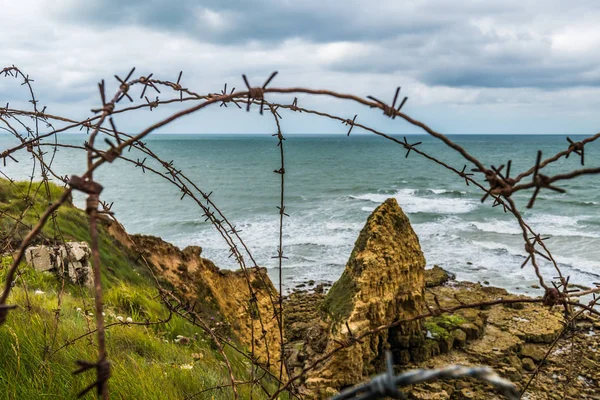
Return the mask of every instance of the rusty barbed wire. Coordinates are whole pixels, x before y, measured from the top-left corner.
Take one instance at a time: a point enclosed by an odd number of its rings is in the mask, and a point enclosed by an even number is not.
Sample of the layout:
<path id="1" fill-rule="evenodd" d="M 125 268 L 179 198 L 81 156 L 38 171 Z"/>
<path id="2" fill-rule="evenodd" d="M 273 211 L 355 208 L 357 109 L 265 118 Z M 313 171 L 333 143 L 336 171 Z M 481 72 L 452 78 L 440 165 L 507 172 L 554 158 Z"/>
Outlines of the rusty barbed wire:
<path id="1" fill-rule="evenodd" d="M 251 360 L 252 364 L 279 382 L 277 390 L 271 394 L 261 385 L 267 396 L 274 398 L 285 389 L 298 397 L 294 382 L 344 348 L 358 343 L 362 338 L 403 323 L 461 309 L 513 303 L 540 303 L 548 306 L 561 305 L 565 310 L 565 318 L 571 318 L 584 312 L 600 315 L 596 308 L 600 284 L 594 289 L 569 290 L 569 277 L 564 277 L 543 238 L 525 222 L 511 196 L 516 192 L 533 189 L 529 206 L 533 207 L 538 194 L 543 189 L 563 191 L 556 183 L 581 176 L 600 173 L 600 168 L 584 168 L 560 174 L 546 175 L 541 171 L 563 157 L 568 158 L 571 153 L 577 154 L 583 167 L 585 146 L 600 138 L 600 133 L 576 142 L 567 136 L 568 148 L 543 160 L 540 151 L 533 167 L 510 178 L 511 161 L 498 167 L 489 167 L 447 137 L 401 111 L 407 100 L 406 96 L 396 109 L 400 88 L 396 90 L 391 106 L 371 96 L 365 98 L 331 91 L 302 88 L 275 88 L 267 87 L 277 73 L 272 73 L 261 87 L 252 87 L 244 74 L 247 91 L 228 91 L 226 83 L 221 93 L 202 95 L 183 87 L 181 71 L 176 81 L 152 79 L 153 73 L 133 79 L 134 67 L 123 80 L 115 74 L 119 86 L 111 100 L 106 97 L 104 80 L 98 85 L 102 106 L 92 110 L 96 115 L 80 121 L 54 115 L 38 108 L 30 77 L 12 65 L 0 71 L 0 75 L 22 79 L 22 85 L 28 87 L 33 111 L 5 107 L 0 109 L 0 127 L 19 139 L 20 144 L 0 152 L 3 166 L 8 162 L 18 163 L 17 155 L 22 149 L 32 154 L 33 168 L 25 198 L 34 199 L 43 186 L 50 201 L 49 185 L 51 177 L 66 184 L 63 194 L 40 215 L 36 215 L 38 222 L 34 227 L 24 226 L 30 231 L 20 242 L 6 275 L 5 285 L 0 298 L 0 326 L 5 323 L 8 311 L 17 307 L 6 303 L 16 278 L 22 278 L 18 269 L 26 249 L 39 234 L 47 221 L 52 220 L 56 228 L 55 213 L 69 198 L 73 189 L 86 193 L 88 197 L 86 209 L 89 219 L 95 287 L 96 328 L 88 327 L 88 332 L 83 337 L 89 338 L 93 332 L 98 334 L 98 362 L 80 361 L 78 373 L 91 369 L 96 369 L 96 381 L 85 389 L 95 389 L 104 398 L 108 398 L 109 363 L 105 345 L 104 332 L 111 324 L 104 326 L 97 221 L 99 214 L 111 214 L 110 207 L 99 198 L 103 187 L 93 179 L 93 172 L 105 163 L 123 160 L 163 178 L 180 189 L 182 199 L 188 195 L 197 203 L 206 219 L 217 229 L 229 247 L 231 254 L 245 274 L 251 302 L 256 295 L 250 283 L 248 268 L 260 268 L 240 235 L 240 231 L 229 221 L 212 201 L 210 194 L 203 191 L 170 161 L 162 160 L 141 140 L 158 128 L 214 104 L 227 107 L 230 102 L 240 108 L 239 102 L 245 102 L 249 111 L 251 104 L 258 105 L 261 115 L 265 109 L 270 110 L 276 123 L 278 144 L 280 148 L 280 169 L 274 171 L 281 176 L 280 188 L 278 261 L 279 273 L 279 295 L 276 299 L 268 293 L 279 330 L 279 377 L 267 372 L 273 366 L 267 344 L 267 362 L 260 364 L 254 354 L 254 335 L 250 357 L 243 350 L 215 335 L 211 335 L 226 363 L 233 393 L 237 397 L 236 380 L 222 345 L 228 346 Z M 395 142 L 406 150 L 405 159 L 412 152 L 452 172 L 467 185 L 472 184 L 484 192 L 482 203 L 489 197 L 493 198 L 492 207 L 501 206 L 504 211 L 514 215 L 523 233 L 524 249 L 528 256 L 521 267 L 531 264 L 545 293 L 541 299 L 502 299 L 443 308 L 438 304 L 428 312 L 413 318 L 374 328 L 351 338 L 317 359 L 298 374 L 291 377 L 284 358 L 282 260 L 286 258 L 283 252 L 283 217 L 287 215 L 284 202 L 284 179 L 285 169 L 280 110 L 310 114 L 338 121 L 349 126 L 348 135 L 357 127 Z M 474 168 L 468 173 L 466 165 L 460 170 L 416 147 L 422 143 L 409 143 L 357 122 L 357 114 L 351 119 L 300 107 L 296 96 L 291 104 L 280 104 L 267 101 L 266 95 L 271 93 L 320 95 L 357 103 L 364 106 L 381 109 L 385 115 L 393 119 L 397 117 L 421 129 L 461 155 Z M 199 102 L 193 106 L 177 112 L 134 135 L 118 132 L 113 116 L 145 108 L 151 111 L 163 104 Z M 76 148 L 87 152 L 87 168 L 81 176 L 61 177 L 53 172 L 52 163 L 57 150 L 62 147 Z M 154 275 L 161 300 L 170 314 L 175 313 L 198 326 L 211 331 L 198 314 L 175 295 L 164 290 Z M 82 147 L 59 143 L 57 134 L 75 128 L 88 129 L 89 139 Z M 540 272 L 538 257 L 551 261 L 558 274 L 548 285 Z M 133 148 L 142 152 L 166 170 L 166 174 L 145 163 L 147 158 L 134 160 L 122 155 Z M 159 88 L 170 88 L 176 94 L 175 98 L 149 100 L 145 92 L 150 88 L 163 95 Z M 116 141 L 107 140 L 108 150 L 95 148 L 95 139 L 99 133 L 107 134 Z M 142 88 L 140 98 L 146 103 L 135 104 L 131 90 L 140 84 Z M 33 190 L 36 164 L 40 166 L 42 184 Z M 571 300 L 589 294 L 595 299 L 587 305 Z M 43 149 L 47 145 L 53 150 L 50 162 L 45 162 Z M 22 224 L 26 211 L 10 219 L 16 220 L 13 228 Z M 24 137 L 7 119 L 12 119 L 28 134 Z M 34 121 L 35 129 L 30 128 L 23 120 L 26 116 Z M 116 108 L 125 97 L 131 102 L 130 106 Z M 42 120 L 50 131 L 41 134 L 39 124 Z M 55 332 L 59 324 L 60 296 L 55 321 Z M 261 383 L 252 373 L 251 386 Z M 60 128 L 54 127 L 50 121 L 66 124 Z M 253 265 L 247 267 L 242 250 Z M 153 274 L 152 268 L 138 250 L 145 264 Z M 570 311 L 573 306 L 580 309 L 575 315 Z M 258 320 L 264 333 L 262 315 Z M 531 175 L 531 182 L 522 182 Z M 54 239 L 63 235 L 58 231 Z"/>
<path id="2" fill-rule="evenodd" d="M 290 371 L 285 358 L 284 326 L 283 305 L 283 260 L 288 258 L 284 256 L 283 243 L 283 226 L 284 217 L 290 217 L 285 211 L 285 171 L 284 141 L 286 140 L 282 133 L 280 122 L 281 117 L 277 112 L 277 108 L 269 104 L 269 108 L 273 116 L 277 129 L 277 133 L 271 135 L 277 138 L 277 145 L 280 155 L 280 168 L 272 171 L 280 176 L 280 187 L 279 206 L 277 206 L 279 213 L 278 244 L 277 255 L 272 258 L 278 259 L 278 281 L 279 285 L 278 308 L 276 316 L 279 322 L 279 334 L 281 339 L 280 354 L 280 363 L 279 382 L 283 377 L 284 368 L 287 376 L 289 376 Z M 276 74 L 274 72 L 263 86 L 263 89 L 267 85 Z M 261 98 L 261 107 L 263 107 L 264 98 Z"/>
<path id="3" fill-rule="evenodd" d="M 35 121 L 35 130 L 31 129 L 17 116 L 8 112 L 9 105 L 7 102 L 6 109 L 1 113 L 13 119 L 22 127 L 26 130 L 29 135 L 39 138 L 39 120 L 43 120 L 47 128 L 54 128 L 52 124 L 45 116 L 46 106 L 40 111 L 37 110 L 37 103 L 31 82 L 33 81 L 14 66 L 8 72 L 8 75 L 14 75 L 16 78 L 20 76 L 23 77 L 23 82 L 20 86 L 27 85 L 33 106 L 34 110 L 28 116 Z M 20 140 L 23 147 L 30 153 L 32 153 L 34 163 L 33 166 L 35 172 L 35 165 L 36 159 L 40 163 L 42 170 L 41 169 L 42 184 L 38 185 L 33 197 L 37 197 L 37 193 L 44 185 L 46 198 L 50 201 L 51 197 L 48 176 L 48 172 L 54 175 L 51 168 L 57 149 L 53 146 L 50 160 L 47 165 L 44 160 L 44 156 L 46 153 L 41 150 L 41 147 L 37 147 L 37 153 L 34 153 L 34 148 L 32 144 L 28 142 L 4 119 L 2 119 L 6 126 L 2 128 L 12 134 Z M 60 270 L 61 285 L 57 295 L 57 308 L 53 310 L 54 316 L 54 323 L 52 328 L 50 344 L 45 346 L 44 353 L 44 358 L 48 355 L 55 343 L 59 323 L 63 293 L 65 288 L 65 277 L 64 264 L 61 263 L 61 272 Z M 65 239 L 56 220 L 56 215 L 52 212 L 51 218 L 54 234 L 54 241 L 61 241 L 68 257 L 70 251 L 68 246 L 65 246 Z M 31 310 L 28 290 L 20 270 L 17 274 L 24 289 L 27 303 L 27 308 Z M 21 220 L 30 209 L 33 202 L 28 201 L 28 205 L 20 215 Z M 16 223 L 4 238 L 11 238 L 18 226 Z M 8 251 L 7 246 L 11 245 L 11 240 L 5 240 L 3 252 Z M 33 184 L 34 172 L 32 172 L 29 183 L 29 191 Z M 9 182 L 19 191 L 13 180 L 9 179 Z M 23 197 L 29 200 L 31 193 L 29 193 Z M 33 207 L 32 211 L 39 218 L 37 211 Z M 54 145 L 58 144 L 56 136 L 54 136 Z M 91 329 L 89 323 L 87 323 L 88 331 Z M 6 158 L 4 158 L 4 166 L 6 166 Z M 85 299 L 82 297 L 86 310 Z M 5 77 L 7 74 L 7 70 L 5 69 Z M 10 158 L 16 162 L 16 159 Z M 6 177 L 5 173 L 1 174 Z"/>

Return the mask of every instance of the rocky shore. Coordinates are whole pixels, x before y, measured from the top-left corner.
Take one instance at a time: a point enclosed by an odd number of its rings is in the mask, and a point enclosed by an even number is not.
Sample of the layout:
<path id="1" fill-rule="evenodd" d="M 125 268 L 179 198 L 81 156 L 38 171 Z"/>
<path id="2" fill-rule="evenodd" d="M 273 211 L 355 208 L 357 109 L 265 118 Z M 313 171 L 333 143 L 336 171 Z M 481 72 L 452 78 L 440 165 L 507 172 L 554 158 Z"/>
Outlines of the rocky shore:
<path id="1" fill-rule="evenodd" d="M 450 274 L 438 267 L 425 271 L 419 243 L 406 217 L 394 200 L 388 200 L 371 215 L 357 241 L 344 273 L 328 292 L 325 285 L 312 286 L 310 281 L 286 297 L 284 307 L 287 362 L 293 373 L 298 373 L 324 354 L 343 344 L 347 346 L 305 376 L 299 387 L 308 397 L 325 398 L 348 386 L 358 383 L 383 370 L 382 359 L 386 350 L 392 351 L 398 371 L 416 368 L 433 368 L 454 364 L 488 366 L 523 389 L 534 374 L 524 399 L 600 399 L 600 322 L 585 315 L 573 322 L 565 335 L 564 310 L 558 307 L 550 308 L 539 302 L 527 302 L 528 298 L 511 294 L 502 289 L 469 282 L 459 282 Z M 471 380 L 424 383 L 406 390 L 412 399 L 481 399 L 502 398 L 488 385 Z M 429 310 L 434 315 L 370 335 L 355 343 L 351 340 L 377 327 L 422 314 Z M 455 308 L 463 305 L 513 299 L 523 302 L 460 309 L 452 313 L 436 313 L 435 310 Z"/>
<path id="2" fill-rule="evenodd" d="M 344 388 L 357 384 L 384 370 L 384 356 L 387 350 L 392 352 L 398 372 L 414 368 L 432 368 L 455 364 L 488 366 L 523 389 L 534 374 L 524 399 L 600 399 L 600 321 L 583 315 L 569 326 L 568 334 L 564 334 L 565 324 L 564 310 L 557 306 L 552 308 L 486 284 L 456 281 L 452 274 L 438 267 L 427 270 L 418 239 L 408 219 L 394 199 L 389 199 L 371 214 L 359 236 L 342 276 L 336 283 L 308 281 L 299 285 L 284 300 L 284 337 L 285 359 L 290 377 L 296 375 L 325 354 L 335 351 L 332 356 L 303 375 L 296 388 L 307 398 L 327 398 Z M 159 238 L 138 235 L 128 236 L 113 226 L 111 232 L 124 246 L 140 248 L 155 271 L 185 299 L 197 303 L 202 316 L 211 320 L 249 348 L 254 337 L 254 348 L 258 361 L 275 366 L 281 344 L 275 318 L 263 318 L 262 325 L 257 323 L 248 302 L 250 294 L 245 273 L 221 270 L 201 255 L 202 248 L 192 247 L 181 250 Z M 473 380 L 459 380 L 424 384 L 405 389 L 411 399 L 484 399 L 501 398 L 490 386 Z M 275 314 L 277 293 L 263 268 L 249 271 L 250 284 L 256 296 L 256 312 L 263 316 Z M 450 313 L 435 312 L 470 304 L 502 301 L 518 300 L 523 302 L 462 308 Z M 396 322 L 391 329 L 376 329 Z M 407 319 L 408 323 L 396 323 Z"/>
<path id="3" fill-rule="evenodd" d="M 202 249 L 196 246 L 180 249 L 154 236 L 128 235 L 120 224 L 108 218 L 100 223 L 101 253 L 109 290 L 120 295 L 107 295 L 121 300 L 112 306 L 137 310 L 139 316 L 151 314 L 149 299 L 140 294 L 137 299 L 132 293 L 146 293 L 140 288 L 153 286 L 155 277 L 165 290 L 175 294 L 185 306 L 185 314 L 191 311 L 206 324 L 211 333 L 238 345 L 242 352 L 252 349 L 255 362 L 284 377 L 302 375 L 294 387 L 307 399 L 328 398 L 342 389 L 362 382 L 383 371 L 385 354 L 391 351 L 397 372 L 415 368 L 435 368 L 453 364 L 490 366 L 503 377 L 512 381 L 521 389 L 528 388 L 523 399 L 600 399 L 600 320 L 584 312 L 574 321 L 566 320 L 564 308 L 544 306 L 541 298 L 533 299 L 484 284 L 456 281 L 452 274 L 438 267 L 426 270 L 424 254 L 407 217 L 394 199 L 388 199 L 371 214 L 357 239 L 342 275 L 336 283 L 307 281 L 283 299 L 283 344 L 276 318 L 279 312 L 279 295 L 264 268 L 251 268 L 245 271 L 222 270 L 202 255 Z M 35 273 L 46 276 L 50 272 L 60 278 L 66 274 L 72 284 L 88 285 L 89 268 L 86 238 L 78 229 L 86 224 L 85 214 L 71 205 L 61 210 L 59 221 L 69 241 L 62 247 L 48 237 L 30 249 L 27 260 Z M 413 399 L 486 399 L 501 398 L 491 387 L 473 380 L 465 379 L 454 381 L 438 381 L 403 389 Z M 221 355 L 215 348 L 204 348 L 217 361 Z M 188 346 L 191 339 L 179 334 L 176 344 L 182 346 L 182 338 Z M 280 363 L 282 345 L 287 369 L 286 375 Z M 141 264 L 142 257 L 149 263 L 152 279 L 146 265 Z"/>
<path id="4" fill-rule="evenodd" d="M 454 314 L 428 318 L 423 322 L 426 337 L 422 360 L 411 361 L 398 366 L 398 372 L 414 368 L 437 368 L 452 364 L 471 365 L 487 365 L 522 389 L 527 383 L 532 373 L 539 369 L 524 398 L 533 399 L 600 399 L 600 321 L 582 318 L 575 323 L 572 336 L 560 338 L 545 358 L 550 346 L 563 330 L 563 316 L 559 309 L 551 310 L 543 306 L 532 304 L 518 304 L 510 306 L 503 305 L 458 311 Z M 326 350 L 329 325 L 322 321 L 320 307 L 326 295 L 317 287 L 317 291 L 309 289 L 298 290 L 284 298 L 288 363 L 297 372 L 309 365 Z M 440 284 L 438 271 L 426 270 L 426 300 L 435 305 L 435 296 L 443 307 L 451 307 L 459 304 L 516 297 L 501 289 L 468 282 L 458 282 L 445 275 L 448 280 Z M 480 399 L 503 398 L 493 392 L 493 388 L 473 380 L 437 382 L 416 386 L 410 389 L 410 399 Z M 342 387 L 326 386 L 317 389 L 320 395 L 333 395 Z M 314 389 L 304 380 L 306 393 L 313 393 Z"/>

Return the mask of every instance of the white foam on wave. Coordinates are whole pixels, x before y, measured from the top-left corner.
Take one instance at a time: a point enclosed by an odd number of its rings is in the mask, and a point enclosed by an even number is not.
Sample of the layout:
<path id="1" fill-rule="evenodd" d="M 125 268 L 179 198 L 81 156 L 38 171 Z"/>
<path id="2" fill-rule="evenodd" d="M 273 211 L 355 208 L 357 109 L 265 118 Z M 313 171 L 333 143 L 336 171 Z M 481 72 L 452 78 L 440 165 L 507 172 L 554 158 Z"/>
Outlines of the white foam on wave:
<path id="1" fill-rule="evenodd" d="M 402 189 L 393 194 L 388 194 L 372 193 L 349 197 L 358 200 L 368 201 L 379 204 L 383 202 L 388 198 L 393 197 L 397 200 L 404 212 L 411 214 L 420 213 L 449 214 L 462 214 L 469 213 L 478 207 L 477 201 L 470 199 L 448 198 L 436 196 L 437 197 L 425 197 L 416 195 L 417 189 Z M 363 210 L 368 211 L 373 209 L 364 207 Z"/>
<path id="2" fill-rule="evenodd" d="M 583 221 L 585 218 L 545 214 L 539 214 L 524 218 L 525 222 L 535 231 L 544 235 L 550 235 L 554 237 L 579 237 L 600 238 L 600 234 L 594 232 L 586 231 L 582 227 L 578 225 L 578 221 Z M 513 235 L 521 235 L 522 231 L 517 221 L 512 220 L 486 219 L 483 221 L 471 221 L 470 225 L 483 232 Z"/>
<path id="3" fill-rule="evenodd" d="M 453 237 L 460 234 L 464 231 L 469 229 L 468 224 L 464 220 L 457 216 L 450 215 L 427 222 L 417 223 L 412 224 L 413 228 L 419 237 Z"/>
<path id="4" fill-rule="evenodd" d="M 522 231 L 517 221 L 516 220 L 512 221 L 499 220 L 493 219 L 495 220 L 475 221 L 470 222 L 470 225 L 475 227 L 477 230 L 485 232 L 505 234 L 515 235 L 522 234 Z"/>
<path id="5" fill-rule="evenodd" d="M 330 247 L 344 246 L 350 238 L 351 241 L 354 230 L 348 228 L 343 222 L 339 222 L 340 226 L 346 226 L 342 229 L 338 229 L 332 228 L 337 223 L 331 222 L 324 224 L 312 224 L 305 221 L 298 220 L 285 223 L 284 221 L 283 232 L 284 244 L 288 246 L 307 245 Z M 243 239 L 247 238 L 248 245 L 258 248 L 274 247 L 278 241 L 279 229 L 279 223 L 278 219 L 274 218 L 271 220 L 261 220 L 243 223 L 236 225 L 236 228 L 241 231 L 240 235 Z M 215 248 L 223 249 L 228 248 L 227 243 L 222 239 L 220 235 L 214 235 L 211 229 L 204 232 L 199 232 L 195 236 L 194 240 L 204 240 L 205 246 Z M 335 229 L 335 235 L 330 231 Z M 360 228 L 355 226 L 356 230 Z"/>
<path id="6" fill-rule="evenodd" d="M 583 218 L 570 216 L 550 214 L 534 214 L 527 218 L 526 217 L 526 221 L 531 224 L 547 225 L 558 226 L 575 226 Z"/>
<path id="7" fill-rule="evenodd" d="M 352 199 L 369 201 L 376 203 L 381 203 L 388 199 L 391 195 L 383 194 L 365 194 L 361 195 L 352 195 L 348 196 Z"/>
<path id="8" fill-rule="evenodd" d="M 464 216 L 447 216 L 430 222 L 413 224 L 415 231 L 419 237 L 428 265 L 437 264 L 456 273 L 458 278 L 473 281 L 488 281 L 497 286 L 504 287 L 509 290 L 529 293 L 531 285 L 538 284 L 534 269 L 529 265 L 524 268 L 519 268 L 527 255 L 524 250 L 519 226 L 516 221 L 508 220 L 467 221 Z M 546 242 L 564 274 L 571 276 L 573 282 L 588 285 L 590 281 L 600 274 L 600 249 L 600 241 L 596 238 L 582 238 L 577 241 L 581 246 L 574 246 L 572 237 L 558 237 L 555 230 L 553 240 Z M 556 276 L 556 270 L 551 262 L 538 258 L 538 265 L 543 276 Z M 542 216 L 537 220 L 552 220 L 557 224 L 566 220 L 562 218 L 546 218 Z M 561 233 L 569 233 L 576 230 L 564 226 Z M 502 236 L 491 235 L 492 232 Z M 503 237 L 507 232 L 512 234 Z"/>
<path id="9" fill-rule="evenodd" d="M 513 256 L 523 256 L 524 252 L 522 248 L 513 247 L 507 244 L 499 242 L 483 241 L 472 241 L 472 244 L 479 247 L 484 249 L 489 250 L 496 252 L 505 253 L 509 254 Z"/>
<path id="10" fill-rule="evenodd" d="M 455 190 L 441 189 L 427 189 L 427 191 L 431 193 L 436 195 L 447 194 L 465 194 L 468 192 L 464 191 Z"/>
<path id="11" fill-rule="evenodd" d="M 597 232 L 591 232 L 579 224 L 580 221 L 586 221 L 586 216 L 570 216 L 543 214 L 538 214 L 524 219 L 536 232 L 543 234 L 548 234 L 552 236 L 575 237 L 600 238 L 600 234 Z"/>
<path id="12" fill-rule="evenodd" d="M 330 222 L 327 222 L 325 225 L 326 229 L 335 231 L 340 230 L 358 230 L 362 228 L 362 226 L 360 223 L 356 223 L 341 221 L 334 221 Z"/>
<path id="13" fill-rule="evenodd" d="M 299 270 L 314 269 L 324 265 L 334 265 L 343 268 L 362 225 L 361 223 L 354 223 L 338 218 L 326 221 L 322 221 L 331 215 L 313 214 L 308 213 L 300 218 L 296 215 L 292 218 L 284 219 L 283 236 L 284 255 L 290 258 L 283 261 L 283 268 L 290 268 Z M 277 215 L 252 216 L 249 220 L 235 224 L 237 229 L 241 231 L 240 235 L 250 250 L 252 255 L 259 265 L 272 268 L 278 264 L 278 260 L 271 258 L 276 255 L 279 241 L 279 219 Z M 204 251 L 203 255 L 212 260 L 222 268 L 238 268 L 237 264 L 233 258 L 229 258 L 230 253 L 228 244 L 214 228 L 205 226 L 192 233 L 182 234 L 173 240 L 176 244 L 182 247 L 193 244 L 201 245 Z M 238 249 L 244 250 L 238 243 Z"/>
<path id="14" fill-rule="evenodd" d="M 565 265 L 579 273 L 588 274 L 595 277 L 600 277 L 600 260 L 597 259 L 595 260 L 579 257 L 574 255 L 570 256 L 555 255 L 554 257 L 557 263 Z M 587 285 L 590 284 L 589 280 L 582 282 Z M 578 274 L 570 274 L 576 276 Z M 564 272 L 568 274 L 566 270 Z"/>
<path id="15" fill-rule="evenodd" d="M 443 194 L 448 192 L 448 190 L 442 189 L 427 189 L 434 194 Z"/>
<path id="16" fill-rule="evenodd" d="M 600 251 L 597 250 L 588 252 L 585 258 L 580 256 L 578 252 L 569 252 L 569 246 L 558 245 L 554 246 L 550 243 L 548 243 L 549 248 L 563 273 L 572 277 L 572 282 L 587 285 L 589 285 L 590 277 L 600 277 Z M 527 255 L 519 242 L 519 245 L 512 245 L 500 242 L 484 241 L 472 241 L 472 243 L 478 250 L 473 250 L 473 254 L 482 253 L 489 253 L 495 255 L 496 259 L 500 261 L 498 267 L 505 270 L 510 274 L 507 276 L 516 276 L 517 272 L 513 271 L 514 265 L 518 265 Z M 554 265 L 549 261 L 538 257 L 537 262 L 542 270 L 544 276 L 554 276 L 555 272 Z M 516 264 L 512 265 L 507 261 L 511 259 L 516 260 Z M 598 249 L 598 245 L 590 247 Z"/>

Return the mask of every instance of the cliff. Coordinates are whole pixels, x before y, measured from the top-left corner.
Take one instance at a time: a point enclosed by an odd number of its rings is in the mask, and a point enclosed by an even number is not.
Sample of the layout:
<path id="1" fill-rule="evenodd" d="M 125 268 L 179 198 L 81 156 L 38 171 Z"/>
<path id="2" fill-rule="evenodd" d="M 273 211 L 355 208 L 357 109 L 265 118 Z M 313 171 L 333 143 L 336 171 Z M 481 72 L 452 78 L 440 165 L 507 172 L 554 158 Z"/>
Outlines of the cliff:
<path id="1" fill-rule="evenodd" d="M 250 286 L 242 272 L 222 271 L 202 256 L 200 247 L 190 247 L 182 250 L 157 238 L 146 236 L 129 236 L 119 224 L 104 217 L 98 226 L 102 272 L 108 356 L 112 366 L 109 387 L 112 398 L 180 399 L 194 397 L 200 390 L 222 385 L 230 379 L 221 354 L 208 333 L 178 315 L 172 315 L 168 322 L 161 322 L 170 315 L 157 295 L 154 281 L 147 267 L 138 257 L 138 247 L 151 263 L 151 268 L 165 287 L 192 304 L 196 302 L 196 310 L 207 322 L 208 327 L 236 346 L 241 353 L 226 345 L 224 351 L 231 363 L 236 381 L 247 381 L 255 378 L 246 355 L 251 351 L 252 321 L 249 315 L 261 314 L 268 334 L 264 341 L 255 327 L 255 352 L 263 366 L 267 361 L 263 343 L 272 343 L 270 365 L 275 365 L 279 357 L 278 336 L 269 295 L 275 291 L 263 268 L 248 272 Z M 19 307 L 8 314 L 6 322 L 0 329 L 0 386 L 6 398 L 73 398 L 94 379 L 90 374 L 73 375 L 77 360 L 93 360 L 97 355 L 94 332 L 95 324 L 92 293 L 77 271 L 89 267 L 87 262 L 89 237 L 87 214 L 69 202 L 60 208 L 35 240 L 27 259 L 20 267 L 19 277 L 7 301 Z M 39 183 L 15 182 L 0 179 L 0 281 L 4 281 L 14 250 L 51 201 L 62 195 L 62 188 L 50 184 L 50 200 Z M 261 376 L 256 386 L 238 385 L 239 398 L 264 399 L 277 388 L 277 383 L 267 375 Z M 234 397 L 230 387 L 206 393 L 211 399 L 224 400 Z M 248 305 L 250 287 L 256 292 L 257 305 Z M 64 262 L 73 267 L 75 274 L 68 268 L 59 268 Z"/>
<path id="2" fill-rule="evenodd" d="M 223 335 L 237 337 L 245 347 L 251 348 L 253 338 L 255 355 L 261 364 L 270 366 L 277 365 L 280 358 L 281 343 L 277 321 L 273 318 L 277 305 L 278 294 L 264 268 L 233 271 L 219 269 L 212 261 L 201 257 L 202 249 L 197 246 L 189 246 L 182 250 L 175 246 L 156 237 L 141 235 L 131 235 L 130 237 L 151 264 L 156 273 L 169 283 L 180 297 L 191 303 L 196 303 L 195 311 L 206 320 L 216 321 Z M 251 298 L 257 299 L 253 304 Z"/>

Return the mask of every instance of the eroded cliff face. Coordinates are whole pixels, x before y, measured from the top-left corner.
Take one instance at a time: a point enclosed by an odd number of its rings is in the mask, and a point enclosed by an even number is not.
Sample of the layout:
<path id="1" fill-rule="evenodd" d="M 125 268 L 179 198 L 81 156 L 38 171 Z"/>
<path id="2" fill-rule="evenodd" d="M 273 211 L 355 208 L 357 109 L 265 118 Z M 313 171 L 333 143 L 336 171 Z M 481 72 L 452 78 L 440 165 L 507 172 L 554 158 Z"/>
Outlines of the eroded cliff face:
<path id="1" fill-rule="evenodd" d="M 330 336 L 326 351 L 336 348 L 338 342 L 345 342 L 374 328 L 418 315 L 424 310 L 424 273 L 425 261 L 418 239 L 411 226 L 395 199 L 388 199 L 371 214 L 360 234 L 342 276 L 332 287 L 323 304 L 323 309 L 331 323 Z M 329 386 L 338 388 L 357 383 L 379 370 L 386 350 L 392 350 L 396 363 L 407 363 L 423 344 L 424 334 L 419 321 L 406 323 L 398 327 L 376 333 L 365 338 L 362 342 L 340 351 L 307 381 L 307 386 Z"/>
<path id="2" fill-rule="evenodd" d="M 182 250 L 175 246 L 156 237 L 143 235 L 128 235 L 118 224 L 112 223 L 108 231 L 120 242 L 130 248 L 136 248 L 140 250 L 164 285 L 173 288 L 179 297 L 191 304 L 196 304 L 195 311 L 225 337 L 236 337 L 250 350 L 254 339 L 254 351 L 259 363 L 273 367 L 279 364 L 281 343 L 277 321 L 273 317 L 277 308 L 278 293 L 267 275 L 266 268 L 252 268 L 245 271 L 232 271 L 219 269 L 213 262 L 201 256 L 203 250 L 197 246 L 189 246 Z M 252 292 L 256 301 L 249 301 L 253 297 Z"/>

